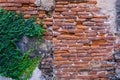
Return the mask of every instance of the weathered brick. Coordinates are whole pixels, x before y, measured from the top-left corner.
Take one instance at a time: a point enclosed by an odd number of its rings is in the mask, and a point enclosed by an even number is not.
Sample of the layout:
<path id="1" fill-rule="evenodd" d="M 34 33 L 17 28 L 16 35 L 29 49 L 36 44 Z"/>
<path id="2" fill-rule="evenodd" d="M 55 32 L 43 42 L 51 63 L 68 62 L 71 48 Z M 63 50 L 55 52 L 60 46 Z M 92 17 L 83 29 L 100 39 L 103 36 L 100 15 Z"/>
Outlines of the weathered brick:
<path id="1" fill-rule="evenodd" d="M 96 26 L 96 23 L 94 22 L 87 21 L 82 23 L 84 24 L 82 25 L 87 26 Z"/>
<path id="2" fill-rule="evenodd" d="M 100 9 L 95 6 L 96 2 L 95 0 L 88 0 L 88 2 L 82 2 L 84 3 L 78 2 L 71 2 L 64 0 L 58 0 L 56 1 L 54 13 L 53 12 L 52 17 L 49 12 L 42 10 L 42 8 L 37 8 L 35 4 L 34 3 L 35 0 L 0 0 L 1 4 L 0 5 L 1 7 L 5 7 L 6 10 L 14 10 L 18 13 L 19 10 L 22 10 L 25 18 L 29 18 L 31 15 L 35 15 L 39 18 L 37 18 L 37 22 L 40 23 L 40 19 L 44 17 L 43 26 L 44 28 L 48 28 L 52 26 L 53 30 L 53 34 L 49 32 L 45 33 L 43 33 L 44 37 L 42 37 L 49 40 L 53 40 L 54 44 L 54 65 L 57 71 L 56 75 L 61 79 L 59 80 L 79 80 L 79 79 L 83 80 L 87 80 L 91 79 L 96 80 L 109 80 L 106 78 L 105 67 L 110 67 L 115 65 L 112 64 L 102 64 L 104 61 L 112 59 L 112 56 L 110 51 L 115 47 L 115 49 L 119 47 L 119 45 L 115 46 L 114 44 L 115 44 L 116 37 L 108 31 L 106 26 L 109 26 L 103 23 L 109 17 L 103 14 L 99 14 L 96 12 Z"/>
<path id="3" fill-rule="evenodd" d="M 29 0 L 30 3 L 34 3 L 36 1 L 34 0 Z"/>
<path id="4" fill-rule="evenodd" d="M 41 22 L 45 25 L 52 25 L 54 23 L 52 22 Z"/>
<path id="5" fill-rule="evenodd" d="M 60 14 L 65 15 L 76 15 L 78 13 L 74 12 L 63 12 Z"/>
<path id="6" fill-rule="evenodd" d="M 77 17 L 80 17 L 78 18 L 86 19 L 90 19 L 94 16 L 90 15 L 81 15 Z"/>
<path id="7" fill-rule="evenodd" d="M 102 19 L 107 18 L 109 17 L 105 15 L 98 15 L 94 14 L 93 17 L 96 18 L 104 18 Z"/>
<path id="8" fill-rule="evenodd" d="M 52 40 L 53 36 L 45 36 L 42 38 L 44 38 L 48 40 Z"/>
<path id="9" fill-rule="evenodd" d="M 55 3 L 57 4 L 55 5 L 66 5 L 70 2 L 66 1 L 60 1 Z"/>
<path id="10" fill-rule="evenodd" d="M 25 17 L 23 18 L 30 18 L 32 16 L 27 14 L 23 16 Z"/>
<path id="11" fill-rule="evenodd" d="M 90 55 L 95 57 L 98 56 L 106 56 L 106 53 L 93 53 Z"/>
<path id="12" fill-rule="evenodd" d="M 61 35 L 56 38 L 60 39 L 73 40 L 78 40 L 80 38 L 78 36 L 74 36 L 73 34 L 73 36 L 69 35 Z"/>
<path id="13" fill-rule="evenodd" d="M 29 3 L 31 1 L 29 0 L 6 0 L 9 2 L 21 3 Z"/>
<path id="14" fill-rule="evenodd" d="M 0 3 L 0 7 L 19 7 L 23 5 L 19 3 Z"/>
<path id="15" fill-rule="evenodd" d="M 33 7 L 22 7 L 21 10 L 24 11 L 28 10 L 29 11 L 33 11 L 37 9 Z"/>
<path id="16" fill-rule="evenodd" d="M 106 20 L 97 18 L 92 18 L 91 21 L 98 22 L 98 23 L 102 23 Z"/>
<path id="17" fill-rule="evenodd" d="M 56 57 L 53 59 L 56 61 L 66 61 L 67 59 L 68 58 Z"/>
<path id="18" fill-rule="evenodd" d="M 38 14 L 38 12 L 36 11 L 25 11 L 22 13 L 27 14 Z"/>
<path id="19" fill-rule="evenodd" d="M 76 19 L 76 22 L 83 22 L 87 19 L 83 19 L 79 18 L 80 19 Z"/>
<path id="20" fill-rule="evenodd" d="M 62 17 L 64 17 L 64 19 L 76 19 L 76 16 L 74 15 L 68 15 L 70 16 L 66 15 Z"/>
<path id="21" fill-rule="evenodd" d="M 55 54 L 60 53 L 68 53 L 68 51 L 62 50 L 54 50 L 54 53 L 57 53 Z"/>
<path id="22" fill-rule="evenodd" d="M 71 11 L 76 12 L 81 12 L 85 11 L 85 8 L 71 8 Z"/>
<path id="23" fill-rule="evenodd" d="M 81 75 L 80 77 L 80 75 L 76 77 L 79 79 L 92 79 L 92 76 L 88 75 L 88 76 Z"/>
<path id="24" fill-rule="evenodd" d="M 92 57 L 84 57 L 83 56 L 82 61 L 91 61 L 92 59 Z"/>
<path id="25" fill-rule="evenodd" d="M 0 3 L 3 3 L 7 1 L 8 0 L 0 0 Z"/>
<path id="26" fill-rule="evenodd" d="M 88 29 L 88 26 L 78 25 L 77 24 L 77 28 L 80 29 Z"/>
<path id="27" fill-rule="evenodd" d="M 91 13 L 89 12 L 77 12 L 78 15 L 89 15 Z"/>
<path id="28" fill-rule="evenodd" d="M 16 11 L 20 9 L 21 8 L 13 7 L 5 7 L 5 10 L 11 10 Z"/>
<path id="29" fill-rule="evenodd" d="M 55 11 L 59 11 L 57 12 L 61 11 L 59 12 L 68 11 L 68 9 L 66 8 L 55 8 Z"/>
<path id="30" fill-rule="evenodd" d="M 97 4 L 97 1 L 95 0 L 90 0 L 86 3 L 93 4 Z"/>

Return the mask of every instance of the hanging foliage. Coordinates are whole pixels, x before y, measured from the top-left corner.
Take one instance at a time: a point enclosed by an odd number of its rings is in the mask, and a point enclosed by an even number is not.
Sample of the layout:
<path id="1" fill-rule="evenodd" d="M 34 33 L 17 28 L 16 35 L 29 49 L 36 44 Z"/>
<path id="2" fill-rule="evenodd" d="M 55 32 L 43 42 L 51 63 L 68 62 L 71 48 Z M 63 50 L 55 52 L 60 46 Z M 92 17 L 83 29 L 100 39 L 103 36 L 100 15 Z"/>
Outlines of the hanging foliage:
<path id="1" fill-rule="evenodd" d="M 29 55 L 32 50 L 33 52 L 34 48 L 32 48 L 25 53 L 23 54 L 20 50 L 16 45 L 17 42 L 24 36 L 30 37 L 37 36 L 38 36 L 39 41 L 42 37 L 42 32 L 45 31 L 42 27 L 42 24 L 37 24 L 36 22 L 36 18 L 34 17 L 28 18 L 30 19 L 25 19 L 22 14 L 22 13 L 17 14 L 13 11 L 7 11 L 3 9 L 0 9 L 0 75 L 3 76 L 10 77 L 17 80 L 27 80 L 27 78 L 29 78 L 32 72 L 36 66 L 39 60 L 39 58 L 37 57 L 30 59 Z M 21 77 L 25 76 L 24 77 L 24 78 Z"/>

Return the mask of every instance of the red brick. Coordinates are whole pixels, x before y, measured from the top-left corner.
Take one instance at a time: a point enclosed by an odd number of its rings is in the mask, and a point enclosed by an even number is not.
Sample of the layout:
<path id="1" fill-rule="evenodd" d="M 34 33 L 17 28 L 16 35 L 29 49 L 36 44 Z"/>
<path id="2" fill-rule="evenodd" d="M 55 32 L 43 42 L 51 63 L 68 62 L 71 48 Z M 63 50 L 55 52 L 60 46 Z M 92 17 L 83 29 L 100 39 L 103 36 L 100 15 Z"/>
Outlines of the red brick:
<path id="1" fill-rule="evenodd" d="M 77 51 L 78 50 L 72 49 L 70 47 L 69 53 L 76 53 Z M 73 46 L 73 48 L 74 48 L 74 47 Z"/>
<path id="2" fill-rule="evenodd" d="M 80 19 L 76 19 L 76 22 L 83 22 L 87 19 L 83 19 L 79 18 Z"/>
<path id="3" fill-rule="evenodd" d="M 75 36 L 84 37 L 87 35 L 84 33 L 75 33 Z"/>
<path id="4" fill-rule="evenodd" d="M 76 16 L 74 15 L 66 15 L 62 17 L 64 17 L 64 19 L 76 19 Z"/>
<path id="5" fill-rule="evenodd" d="M 29 3 L 31 1 L 29 0 L 8 0 L 6 1 L 11 2 L 22 3 Z"/>
<path id="6" fill-rule="evenodd" d="M 34 0 L 28 0 L 31 2 L 29 3 L 34 3 L 36 1 Z"/>
<path id="7" fill-rule="evenodd" d="M 77 28 L 80 29 L 88 29 L 88 26 L 78 25 L 77 24 Z"/>
<path id="8" fill-rule="evenodd" d="M 44 36 L 43 38 L 50 40 L 52 40 L 53 37 L 51 36 Z"/>
<path id="9" fill-rule="evenodd" d="M 66 58 L 73 57 L 77 57 L 77 54 L 72 54 L 68 53 L 70 54 L 61 54 L 62 57 L 68 57 Z"/>
<path id="10" fill-rule="evenodd" d="M 69 57 L 68 60 L 73 61 L 78 61 L 80 59 L 76 57 Z M 82 66 L 84 66 L 83 64 Z"/>
<path id="11" fill-rule="evenodd" d="M 109 17 L 105 15 L 93 15 L 94 18 L 104 18 L 102 19 L 107 18 Z"/>
<path id="12" fill-rule="evenodd" d="M 56 57 L 53 59 L 56 61 L 66 61 L 67 59 L 68 58 Z"/>
<path id="13" fill-rule="evenodd" d="M 64 17 L 59 15 L 53 15 L 53 18 L 56 19 L 64 19 Z"/>
<path id="14" fill-rule="evenodd" d="M 84 57 L 83 56 L 82 61 L 91 61 L 92 59 L 92 57 Z"/>
<path id="15" fill-rule="evenodd" d="M 97 24 L 94 22 L 87 21 L 82 23 L 84 24 L 82 25 L 87 26 L 95 26 Z"/>
<path id="16" fill-rule="evenodd" d="M 68 1 L 60 1 L 55 3 L 57 4 L 55 5 L 65 5 L 69 3 Z"/>
<path id="17" fill-rule="evenodd" d="M 61 35 L 56 38 L 60 39 L 71 40 L 78 40 L 80 38 L 78 36 L 74 36 L 73 34 L 73 36 L 69 35 Z"/>
<path id="18" fill-rule="evenodd" d="M 4 2 L 3 3 L 7 1 L 8 0 L 0 0 L 0 3 Z"/>
<path id="19" fill-rule="evenodd" d="M 74 64 L 77 65 L 88 65 L 88 62 L 84 62 L 83 60 L 83 62 L 79 62 L 75 61 Z"/>
<path id="20" fill-rule="evenodd" d="M 23 6 L 19 3 L 0 3 L 0 7 L 13 7 L 11 6 L 16 7 Z"/>
<path id="21" fill-rule="evenodd" d="M 97 4 L 97 1 L 95 0 L 90 0 L 86 3 L 93 4 Z"/>
<path id="22" fill-rule="evenodd" d="M 52 22 L 42 22 L 44 26 L 45 25 L 52 25 L 54 23 Z"/>
<path id="23" fill-rule="evenodd" d="M 81 12 L 85 11 L 85 8 L 71 8 L 71 11 L 77 12 Z"/>
<path id="24" fill-rule="evenodd" d="M 53 20 L 53 18 L 45 18 L 45 21 L 48 21 L 52 22 Z"/>
<path id="25" fill-rule="evenodd" d="M 86 50 L 79 50 L 78 53 L 78 57 L 90 57 L 90 54 L 88 54 L 87 55 Z"/>
<path id="26" fill-rule="evenodd" d="M 39 14 L 39 16 L 37 17 L 43 18 L 47 15 L 45 14 Z"/>
<path id="27" fill-rule="evenodd" d="M 60 43 L 56 43 L 54 44 L 56 48 L 56 46 L 63 47 L 67 47 L 67 44 L 63 43 L 65 44 Z"/>
<path id="28" fill-rule="evenodd" d="M 94 79 L 97 80 L 110 80 L 107 78 L 97 78 L 99 79 Z"/>
<path id="29" fill-rule="evenodd" d="M 68 11 L 68 9 L 66 8 L 55 8 L 55 11 L 59 11 L 57 12 L 61 11 L 59 12 Z"/>
<path id="30" fill-rule="evenodd" d="M 73 19 L 67 19 L 63 21 L 73 23 L 76 21 Z"/>
<path id="31" fill-rule="evenodd" d="M 100 77 L 106 77 L 106 73 L 108 72 L 105 71 L 99 71 L 101 72 L 97 72 L 97 76 Z"/>
<path id="32" fill-rule="evenodd" d="M 25 11 L 22 13 L 27 14 L 38 14 L 38 12 L 36 11 Z"/>
<path id="33" fill-rule="evenodd" d="M 24 15 L 24 18 L 30 18 L 32 16 L 30 15 L 26 15 L 28 14 Z"/>
<path id="34" fill-rule="evenodd" d="M 5 10 L 12 10 L 16 11 L 20 9 L 21 8 L 13 7 L 5 7 Z"/>
<path id="35" fill-rule="evenodd" d="M 74 12 L 63 12 L 60 14 L 65 15 L 76 15 L 78 13 Z"/>
<path id="36" fill-rule="evenodd" d="M 28 10 L 29 11 L 33 11 L 37 9 L 33 7 L 22 7 L 21 10 L 24 11 Z"/>
<path id="37" fill-rule="evenodd" d="M 55 5 L 55 8 L 64 8 L 64 5 Z"/>
<path id="38" fill-rule="evenodd" d="M 77 12 L 78 15 L 89 15 L 91 13 L 89 12 Z"/>
<path id="39" fill-rule="evenodd" d="M 80 15 L 77 17 L 84 19 L 89 19 L 93 17 L 92 15 Z"/>
<path id="40" fill-rule="evenodd" d="M 93 53 L 90 55 L 95 57 L 96 56 L 107 56 L 106 53 Z"/>
<path id="41" fill-rule="evenodd" d="M 93 77 L 89 75 L 88 76 L 80 75 L 82 76 L 77 76 L 78 79 L 91 79 Z"/>
<path id="42" fill-rule="evenodd" d="M 104 21 L 106 20 L 97 18 L 93 18 L 90 20 L 96 22 L 100 23 L 104 23 Z"/>

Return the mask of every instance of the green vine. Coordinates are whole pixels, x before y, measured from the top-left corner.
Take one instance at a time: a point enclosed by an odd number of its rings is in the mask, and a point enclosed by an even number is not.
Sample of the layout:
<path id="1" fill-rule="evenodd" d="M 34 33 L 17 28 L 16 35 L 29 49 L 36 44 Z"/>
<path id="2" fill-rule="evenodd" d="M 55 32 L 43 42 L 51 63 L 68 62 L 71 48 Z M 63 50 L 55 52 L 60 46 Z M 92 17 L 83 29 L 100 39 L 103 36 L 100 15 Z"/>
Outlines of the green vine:
<path id="1" fill-rule="evenodd" d="M 28 18 L 30 19 L 25 19 L 22 14 L 22 13 L 17 14 L 13 11 L 7 11 L 3 9 L 0 9 L 0 75 L 3 76 L 10 77 L 16 80 L 27 80 L 30 76 L 32 72 L 36 66 L 39 60 L 39 57 L 36 57 L 32 59 L 30 59 L 29 55 L 31 51 L 35 50 L 33 49 L 31 49 L 27 51 L 27 52 L 23 54 L 20 50 L 21 49 L 17 48 L 16 43 L 24 36 L 30 37 L 37 36 L 38 36 L 39 41 L 42 37 L 42 32 L 45 31 L 42 27 L 42 24 L 37 24 L 36 22 L 36 18 L 34 17 Z"/>

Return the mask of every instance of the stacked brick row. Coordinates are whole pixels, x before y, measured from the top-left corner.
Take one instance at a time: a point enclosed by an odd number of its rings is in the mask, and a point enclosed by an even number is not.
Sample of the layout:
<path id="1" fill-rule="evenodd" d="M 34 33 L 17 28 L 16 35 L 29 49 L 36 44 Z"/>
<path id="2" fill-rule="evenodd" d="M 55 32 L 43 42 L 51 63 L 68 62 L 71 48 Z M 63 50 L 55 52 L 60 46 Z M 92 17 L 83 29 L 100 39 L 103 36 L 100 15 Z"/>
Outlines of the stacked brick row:
<path id="1" fill-rule="evenodd" d="M 109 26 L 107 20 L 108 16 L 101 14 L 99 8 L 96 7 L 96 0 L 56 0 L 56 3 L 53 15 L 51 11 L 46 11 L 42 8 L 44 7 L 37 6 L 34 4 L 35 0 L 0 0 L 0 7 L 2 7 L 8 10 L 16 11 L 17 14 L 20 11 L 24 12 L 23 13 L 25 18 L 29 18 L 31 16 L 36 16 L 37 18 L 38 23 L 40 23 L 40 20 L 43 19 L 43 27 L 48 29 L 44 35 L 45 38 L 49 40 L 53 40 L 54 44 L 54 63 L 56 76 L 59 78 L 56 80 L 104 80 L 108 80 L 107 75 L 115 74 L 115 72 L 110 70 L 113 66 L 115 69 L 114 64 L 114 60 L 113 62 L 111 61 L 113 56 L 112 54 L 114 50 L 114 46 L 115 47 L 116 51 L 119 46 L 120 45 L 115 45 L 115 41 L 116 39 L 115 35 L 109 32 Z M 47 65 L 52 59 L 51 59 L 48 54 L 47 57 L 44 62 L 43 60 L 43 64 L 46 60 L 47 61 Z M 42 67 L 45 68 L 50 66 L 46 66 L 46 65 Z"/>
<path id="2" fill-rule="evenodd" d="M 54 61 L 56 76 L 61 80 L 109 80 L 106 76 L 107 74 L 111 74 L 106 70 L 108 67 L 112 67 L 114 64 L 106 61 L 112 58 L 112 50 L 113 52 L 116 37 L 111 33 L 109 31 L 109 26 L 107 20 L 108 16 L 101 14 L 99 8 L 96 7 L 96 0 L 89 0 L 84 2 L 80 2 L 76 0 L 73 0 L 72 2 L 68 0 L 58 0 L 56 1 L 55 10 L 53 16 L 53 24 L 54 36 L 53 40 L 54 44 Z"/>
<path id="3" fill-rule="evenodd" d="M 47 28 L 53 25 L 52 24 L 53 21 L 51 17 L 51 12 L 49 11 L 45 11 L 43 7 L 36 6 L 35 4 L 34 4 L 36 0 L 0 0 L 0 7 L 1 7 L 7 10 L 16 11 L 16 13 L 19 13 L 21 10 L 22 12 L 23 13 L 25 18 L 28 18 L 32 16 L 36 16 L 37 18 L 38 23 L 40 23 L 41 19 L 43 19 L 43 27 Z M 47 32 L 44 34 L 46 39 L 51 39 L 52 38 L 49 32 Z"/>

